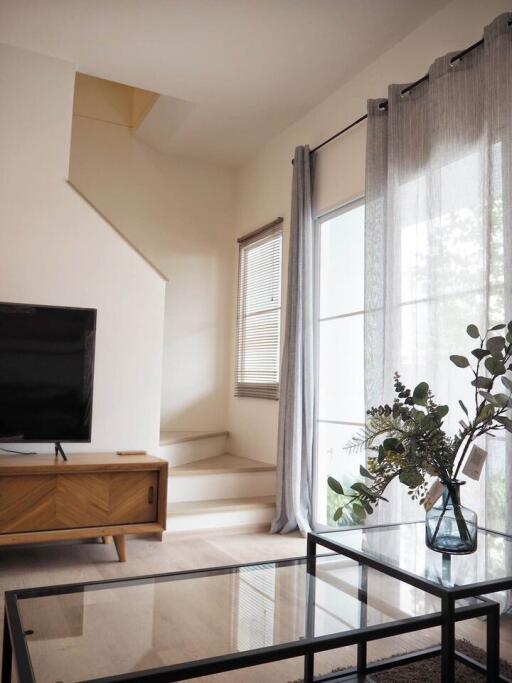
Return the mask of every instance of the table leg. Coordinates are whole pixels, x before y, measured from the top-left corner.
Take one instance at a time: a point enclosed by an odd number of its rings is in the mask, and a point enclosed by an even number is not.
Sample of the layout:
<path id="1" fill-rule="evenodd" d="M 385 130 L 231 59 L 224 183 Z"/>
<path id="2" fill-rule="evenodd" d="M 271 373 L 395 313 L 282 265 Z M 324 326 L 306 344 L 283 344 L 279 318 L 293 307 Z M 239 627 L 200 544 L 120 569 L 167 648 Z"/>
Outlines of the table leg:
<path id="1" fill-rule="evenodd" d="M 360 627 L 363 628 L 367 626 L 367 594 L 368 572 L 368 567 L 363 564 L 359 564 L 359 575 L 358 598 L 360 605 Z M 363 676 L 365 674 L 367 666 L 367 642 L 364 641 L 357 644 L 357 672 L 359 676 Z"/>
<path id="2" fill-rule="evenodd" d="M 454 599 L 448 595 L 442 596 L 442 607 L 443 623 L 441 629 L 441 683 L 455 683 L 455 631 L 454 608 Z"/>
<path id="3" fill-rule="evenodd" d="M 490 607 L 487 618 L 487 682 L 492 683 L 499 680 L 499 674 L 500 664 L 499 660 L 500 636 L 500 610 L 499 603 Z"/>
<path id="4" fill-rule="evenodd" d="M 316 543 L 311 536 L 311 534 L 308 534 L 307 539 L 307 570 L 309 574 L 315 574 L 316 566 Z"/>
<path id="5" fill-rule="evenodd" d="M 313 683 L 314 679 L 314 654 L 309 653 L 304 656 L 304 683 Z"/>
<path id="6" fill-rule="evenodd" d="M 12 645 L 9 627 L 7 618 L 7 614 L 5 611 L 4 618 L 3 647 L 2 656 L 1 683 L 11 683 L 12 677 Z"/>
<path id="7" fill-rule="evenodd" d="M 125 536 L 122 534 L 113 536 L 114 542 L 118 556 L 120 562 L 126 562 L 127 558 L 126 549 L 126 545 Z"/>
<path id="8" fill-rule="evenodd" d="M 308 534 L 307 541 L 307 548 L 306 599 L 305 634 L 307 639 L 314 638 L 315 632 L 315 610 L 316 588 L 315 582 L 316 566 L 316 544 Z M 314 679 L 314 652 L 304 654 L 304 683 L 313 683 Z"/>

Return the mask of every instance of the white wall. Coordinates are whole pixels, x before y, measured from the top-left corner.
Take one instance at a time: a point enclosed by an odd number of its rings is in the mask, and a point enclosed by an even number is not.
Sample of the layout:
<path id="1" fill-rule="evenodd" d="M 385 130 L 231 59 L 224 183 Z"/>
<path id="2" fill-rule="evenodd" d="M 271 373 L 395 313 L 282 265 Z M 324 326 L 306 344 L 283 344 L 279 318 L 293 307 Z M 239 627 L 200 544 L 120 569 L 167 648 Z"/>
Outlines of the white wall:
<path id="1" fill-rule="evenodd" d="M 162 154 L 139 140 L 124 126 L 76 116 L 73 120 L 70 172 L 70 179 L 110 221 L 169 278 L 166 297 L 162 399 L 162 428 L 167 429 L 226 429 L 226 388 L 231 384 L 230 359 L 233 342 L 230 336 L 233 208 L 234 173 L 226 168 Z"/>
<path id="2" fill-rule="evenodd" d="M 92 307 L 98 308 L 92 440 L 90 445 L 68 446 L 68 450 L 110 451 L 121 448 L 155 450 L 158 444 L 165 282 L 67 184 L 75 68 L 71 64 L 0 44 L 0 252 L 3 258 L 0 273 L 0 298 L 5 301 Z"/>
<path id="3" fill-rule="evenodd" d="M 425 73 L 433 60 L 447 52 L 464 48 L 482 37 L 483 27 L 500 13 L 512 9 L 507 0 L 455 0 L 444 8 L 297 122 L 271 141 L 253 158 L 241 168 L 237 176 L 235 217 L 236 235 L 240 235 L 281 215 L 285 217 L 285 238 L 287 230 L 290 205 L 291 170 L 290 160 L 296 145 L 308 143 L 312 148 L 366 112 L 366 99 L 386 96 L 388 83 L 413 82 Z M 364 193 L 366 128 L 363 124 L 325 148 L 317 156 L 315 207 L 320 211 L 342 204 Z M 273 462 L 276 454 L 278 404 L 272 401 L 233 397 L 229 393 L 228 428 L 231 432 L 230 447 L 232 452 Z M 236 291 L 236 270 L 232 270 L 232 290 Z M 233 310 L 232 334 L 234 334 L 234 314 Z"/>

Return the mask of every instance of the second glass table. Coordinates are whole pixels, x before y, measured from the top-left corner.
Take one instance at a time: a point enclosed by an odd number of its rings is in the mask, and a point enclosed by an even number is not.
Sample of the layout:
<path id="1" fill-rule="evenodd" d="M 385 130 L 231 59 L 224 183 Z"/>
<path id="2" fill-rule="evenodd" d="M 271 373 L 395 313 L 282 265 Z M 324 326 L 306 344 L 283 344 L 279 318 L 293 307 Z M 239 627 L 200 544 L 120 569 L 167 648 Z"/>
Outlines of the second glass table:
<path id="1" fill-rule="evenodd" d="M 466 555 L 447 555 L 430 550 L 425 543 L 425 522 L 370 526 L 359 528 L 308 534 L 308 554 L 311 562 L 316 554 L 316 546 L 321 546 L 360 563 L 362 567 L 370 568 L 406 583 L 440 598 L 443 616 L 442 635 L 442 680 L 446 683 L 452 683 L 455 679 L 455 659 L 459 658 L 475 667 L 475 663 L 455 651 L 455 638 L 454 613 L 456 602 L 462 598 L 482 596 L 512 588 L 512 537 L 484 529 L 478 530 L 478 546 L 476 552 Z M 489 681 L 507 681 L 498 674 L 498 670 L 486 673 Z M 499 637 L 495 643 L 488 643 L 488 647 L 495 649 L 499 647 Z M 493 654 L 492 660 L 497 661 L 497 655 Z"/>

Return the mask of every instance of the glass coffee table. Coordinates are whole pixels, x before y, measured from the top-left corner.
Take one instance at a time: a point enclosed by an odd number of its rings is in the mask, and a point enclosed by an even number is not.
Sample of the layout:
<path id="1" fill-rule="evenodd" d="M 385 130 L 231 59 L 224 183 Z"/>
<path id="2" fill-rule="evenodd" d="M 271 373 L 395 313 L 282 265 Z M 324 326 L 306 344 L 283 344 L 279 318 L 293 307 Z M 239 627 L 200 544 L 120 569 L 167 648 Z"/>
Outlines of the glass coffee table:
<path id="1" fill-rule="evenodd" d="M 19 683 L 134 682 L 169 683 L 302 656 L 305 682 L 314 681 L 315 654 L 352 645 L 358 645 L 358 666 L 338 672 L 336 680 L 371 680 L 370 673 L 423 657 L 424 653 L 415 653 L 368 665 L 364 657 L 367 642 L 443 625 L 442 601 L 435 595 L 337 554 L 303 558 L 122 579 L 10 591 L 6 593 L 1 683 L 10 683 L 14 662 Z M 486 616 L 489 642 L 497 640 L 499 610 L 496 602 L 469 597 L 456 604 L 451 618 L 455 621 Z M 487 656 L 493 657 L 492 647 Z"/>
<path id="2" fill-rule="evenodd" d="M 360 528 L 308 534 L 308 555 L 310 563 L 314 560 L 317 545 L 360 563 L 366 572 L 371 568 L 440 598 L 443 617 L 441 662 L 443 682 L 452 683 L 455 679 L 455 660 L 458 659 L 485 673 L 485 667 L 455 650 L 455 637 L 454 614 L 456 602 L 462 598 L 487 595 L 512 588 L 512 537 L 507 535 L 480 528 L 478 534 L 478 546 L 476 552 L 465 555 L 446 555 L 431 550 L 425 546 L 425 522 L 415 522 L 402 524 L 371 526 Z M 499 676 L 498 661 L 499 636 L 492 642 L 488 642 L 488 657 L 492 662 L 492 672 L 487 666 L 487 680 L 511 682 L 507 679 Z"/>

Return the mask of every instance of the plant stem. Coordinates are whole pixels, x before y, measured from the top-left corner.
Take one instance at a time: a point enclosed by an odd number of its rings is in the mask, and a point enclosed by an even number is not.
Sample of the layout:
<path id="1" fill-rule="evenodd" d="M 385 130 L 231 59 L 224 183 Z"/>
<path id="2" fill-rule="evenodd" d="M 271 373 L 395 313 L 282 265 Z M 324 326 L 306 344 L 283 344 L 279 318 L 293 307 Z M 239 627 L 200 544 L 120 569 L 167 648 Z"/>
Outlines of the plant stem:
<path id="1" fill-rule="evenodd" d="M 470 431 L 465 445 L 452 478 L 456 479 L 460 470 L 462 464 L 469 448 L 469 447 L 473 440 L 473 436 L 476 430 L 476 426 L 473 426 Z M 461 446 L 462 444 L 464 442 L 461 442 Z"/>
<path id="2" fill-rule="evenodd" d="M 448 504 L 451 501 L 454 510 L 454 514 L 460 537 L 465 542 L 469 541 L 470 536 L 466 521 L 463 516 L 460 502 L 454 487 L 452 485 L 445 483 L 445 486 L 448 490 L 449 494 L 443 500 L 443 508 L 439 517 L 432 539 L 432 543 L 434 543 L 438 534 L 442 520 L 446 512 Z"/>

